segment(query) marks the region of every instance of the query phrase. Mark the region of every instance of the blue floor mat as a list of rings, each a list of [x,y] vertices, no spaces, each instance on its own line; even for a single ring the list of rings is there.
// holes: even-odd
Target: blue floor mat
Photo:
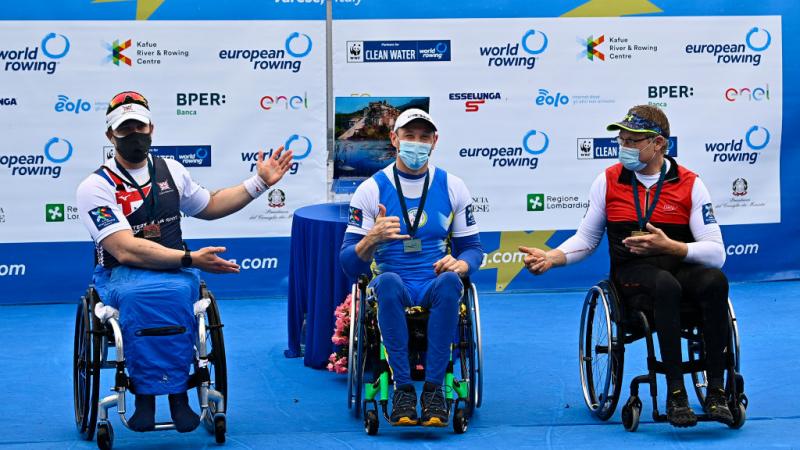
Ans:
[[[651,401],[643,388],[643,421],[636,433],[627,433],[620,424],[619,409],[607,424],[590,417],[582,400],[577,361],[578,323],[584,292],[512,294],[485,294],[480,296],[485,360],[484,402],[464,435],[454,435],[451,429],[393,428],[382,421],[378,437],[365,436],[360,421],[353,419],[346,407],[346,376],[304,368],[301,359],[285,359],[286,337],[286,303],[277,299],[220,301],[229,369],[229,435],[225,448],[374,448],[378,447],[473,448],[639,448],[643,446],[709,448],[800,448],[800,385],[796,382],[800,336],[795,330],[800,313],[800,281],[732,285],[731,289],[742,335],[742,369],[750,402],[745,426],[736,432],[716,423],[702,423],[691,429],[677,429],[650,421]],[[4,372],[6,415],[0,423],[0,447],[30,449],[96,448],[96,443],[80,441],[73,425],[71,371],[75,305],[1,306],[0,334],[5,340],[0,365]],[[212,437],[203,430],[183,435],[173,432],[136,434],[127,430],[113,417],[117,449],[217,447]],[[624,387],[635,374],[645,372],[643,341],[626,347]],[[160,399],[158,419],[168,420],[166,400]],[[112,371],[104,371],[103,396],[108,393]],[[620,404],[629,396],[627,386],[623,391]]]

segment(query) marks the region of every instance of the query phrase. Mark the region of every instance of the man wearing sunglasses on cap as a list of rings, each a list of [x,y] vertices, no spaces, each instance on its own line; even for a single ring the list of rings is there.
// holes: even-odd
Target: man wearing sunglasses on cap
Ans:
[[[728,341],[728,280],[720,270],[726,257],[720,228],[715,219],[710,194],[700,178],[668,156],[670,130],[667,116],[656,106],[642,105],[633,107],[621,121],[608,125],[607,131],[618,130],[619,163],[608,168],[595,179],[590,191],[590,205],[576,233],[555,249],[545,252],[541,249],[520,247],[526,255],[523,261],[530,272],[539,275],[554,267],[578,262],[594,251],[606,230],[608,234],[612,279],[625,301],[646,298],[648,304],[631,306],[653,310],[661,357],[665,365],[668,388],[667,417],[672,426],[683,427],[696,425],[697,417],[689,406],[681,368],[680,303],[685,301],[698,303],[702,312],[708,373],[707,394],[704,409],[711,418],[729,425],[734,420],[727,405],[724,387],[725,354]]]
[[[256,175],[235,186],[210,192],[193,181],[189,173],[178,161],[149,155],[154,128],[148,101],[139,93],[128,91],[113,96],[106,113],[106,136],[115,148],[114,156],[81,183],[77,191],[77,202],[81,220],[95,242],[97,265],[92,279],[103,303],[110,308],[97,313],[111,315],[118,309],[126,347],[126,360],[132,391],[136,396],[136,411],[127,423],[134,431],[152,431],[155,427],[155,395],[168,394],[171,416],[178,432],[189,432],[199,425],[199,417],[189,406],[187,396],[189,369],[194,360],[193,348],[196,329],[193,307],[199,291],[199,271],[222,274],[239,272],[239,265],[219,257],[225,247],[206,247],[191,252],[184,246],[180,224],[181,213],[206,220],[221,218],[238,211],[279,181],[290,167],[293,152],[279,148],[268,160],[259,152]]]

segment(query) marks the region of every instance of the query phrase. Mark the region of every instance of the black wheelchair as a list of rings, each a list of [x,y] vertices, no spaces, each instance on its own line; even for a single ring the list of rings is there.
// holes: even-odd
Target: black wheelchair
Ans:
[[[366,290],[370,279],[362,275],[352,288],[348,362],[348,408],[352,409],[356,418],[360,418],[363,409],[363,420],[365,432],[369,435],[376,435],[379,427],[378,408],[379,403],[384,417],[389,422],[388,404],[391,372],[387,360],[378,325],[377,312],[377,300]],[[460,300],[456,342],[451,347],[451,358],[446,371],[444,387],[448,413],[453,412],[453,431],[458,434],[465,433],[476,408],[482,407],[483,365],[479,303],[476,287],[466,278],[462,278],[464,292]],[[425,377],[424,364],[427,345],[427,327],[429,312],[417,307],[407,309],[407,321],[409,332],[409,355],[412,380],[421,382]],[[457,364],[460,378],[456,378],[454,371]]]
[[[75,424],[82,438],[88,441],[92,440],[96,431],[98,448],[103,449],[113,448],[114,434],[107,410],[116,406],[121,421],[127,428],[126,407],[126,392],[130,387],[126,370],[121,328],[117,319],[113,316],[102,322],[94,312],[97,305],[103,306],[96,290],[91,285],[78,304],[75,324],[73,370],[73,385]],[[196,388],[201,411],[201,422],[220,444],[225,442],[226,423],[227,386],[226,360],[221,319],[215,298],[201,281],[198,303],[204,306],[195,309],[198,329],[195,347],[195,364],[190,379],[190,387]],[[99,396],[102,369],[115,369],[113,393],[101,400]],[[156,423],[154,432],[175,429],[173,422]],[[114,349],[113,358],[109,357],[109,349]]]
[[[653,405],[652,417],[655,422],[666,422],[667,416],[658,412],[656,375],[665,373],[663,362],[656,360],[651,325],[652,319],[644,311],[624,306],[621,298],[613,284],[606,279],[589,289],[584,302],[581,317],[579,344],[579,366],[584,400],[591,413],[600,420],[607,421],[613,414],[617,405],[623,380],[624,346],[642,338],[646,339],[648,373],[634,377],[630,385],[630,397],[621,410],[622,423],[626,430],[633,432],[638,428],[642,407],[638,392],[639,384],[649,384]],[[685,304],[681,306],[681,337],[686,341],[688,360],[681,363],[682,373],[691,375],[695,392],[700,403],[704,403],[707,384],[702,322],[702,315],[698,306]],[[740,353],[738,324],[730,299],[728,305],[730,335],[727,356],[726,379],[726,394],[733,421],[729,426],[734,429],[741,428],[745,424],[748,400],[744,392],[744,380],[740,373]],[[710,421],[706,414],[697,414],[698,421]]]

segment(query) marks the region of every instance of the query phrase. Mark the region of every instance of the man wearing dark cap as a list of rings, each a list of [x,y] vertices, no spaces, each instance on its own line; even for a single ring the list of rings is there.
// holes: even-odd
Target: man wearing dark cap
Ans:
[[[429,113],[419,109],[409,109],[398,115],[391,133],[391,143],[397,150],[396,161],[361,184],[355,192],[350,204],[350,215],[340,257],[345,272],[354,279],[359,275],[372,272],[375,276],[369,285],[378,301],[378,322],[394,382],[393,404],[390,420],[393,425],[447,426],[448,412],[442,387],[458,318],[458,303],[464,288],[459,276],[473,273],[480,266],[483,254],[469,192],[461,179],[429,164],[428,160],[438,140],[437,129]],[[421,419],[417,414],[416,391],[411,379],[408,352],[408,332],[404,310],[417,306],[429,309],[425,371],[426,377],[421,398]]]
[[[724,387],[724,373],[729,330],[727,314],[728,280],[720,270],[726,257],[720,228],[714,216],[710,194],[700,178],[668,156],[670,129],[666,115],[656,106],[642,105],[631,108],[622,121],[610,124],[607,131],[618,131],[619,163],[608,168],[595,179],[590,191],[590,206],[575,235],[548,252],[535,248],[519,247],[526,255],[524,261],[530,273],[539,275],[554,267],[580,261],[594,251],[606,230],[608,235],[612,279],[626,302],[633,298],[648,298],[649,305],[631,305],[640,308],[644,307],[653,311],[661,356],[665,365],[668,389],[667,416],[672,426],[683,427],[696,425],[697,417],[689,406],[681,368],[680,303],[686,301],[699,303],[703,314],[705,347],[708,366],[708,386],[704,410],[715,420],[729,424],[733,419],[726,402]]]
[[[199,289],[199,270],[214,273],[238,273],[239,266],[220,257],[225,247],[206,247],[191,252],[184,246],[180,224],[181,213],[208,220],[224,217],[239,210],[279,181],[290,167],[292,154],[281,147],[265,161],[259,151],[256,174],[239,185],[211,192],[194,182],[189,173],[178,161],[149,155],[154,127],[148,102],[140,93],[129,91],[116,94],[110,102],[106,115],[106,136],[115,148],[114,156],[81,183],[77,191],[77,202],[81,220],[95,242],[97,263],[93,277],[93,282],[104,304],[111,309],[97,310],[96,314],[107,316],[119,312],[132,391],[136,396],[136,411],[127,423],[134,431],[151,431],[155,425],[155,395],[168,394],[171,416],[178,432],[188,432],[197,427],[200,418],[189,407],[187,394],[189,369],[194,360],[193,348],[196,330],[193,308]],[[154,336],[146,329],[176,330],[168,336]]]

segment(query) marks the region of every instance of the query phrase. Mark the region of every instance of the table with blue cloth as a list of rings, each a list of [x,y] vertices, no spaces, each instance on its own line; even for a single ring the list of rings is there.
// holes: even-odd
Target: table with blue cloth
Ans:
[[[288,349],[283,353],[290,358],[304,356],[304,365],[314,368],[325,368],[334,346],[331,340],[335,324],[334,310],[350,292],[352,282],[343,272],[340,264],[339,253],[347,225],[349,207],[348,203],[328,203],[303,207],[296,210],[292,221],[289,273],[288,308]],[[304,337],[305,341],[304,353],[300,347]]]

